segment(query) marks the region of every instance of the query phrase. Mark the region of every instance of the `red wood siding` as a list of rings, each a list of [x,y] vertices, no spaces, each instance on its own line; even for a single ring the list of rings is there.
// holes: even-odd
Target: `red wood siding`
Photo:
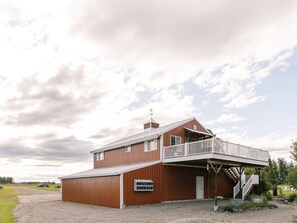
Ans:
[[[133,171],[124,174],[124,205],[137,205],[159,203],[162,201],[185,200],[190,199],[196,199],[196,176],[204,176],[204,198],[214,198],[214,175],[211,171],[209,174],[206,169],[196,168],[165,166],[161,164],[156,164],[156,165]],[[218,195],[231,198],[234,184],[221,172],[218,176]],[[134,192],[134,179],[150,179],[154,181],[154,192]]]
[[[148,152],[144,152],[144,143],[140,143],[132,145],[132,151],[127,153],[124,151],[124,147],[113,150],[103,152],[105,157],[104,160],[98,161],[96,159],[96,154],[93,155],[94,168],[106,167],[109,166],[122,165],[136,163],[144,162],[148,162],[158,160],[160,159],[160,141],[158,138],[157,143],[157,150]]]
[[[162,165],[160,164],[156,164],[158,165],[155,165],[144,168],[129,172],[124,174],[123,180],[124,190],[124,204],[127,205],[134,205],[149,204],[160,203],[162,200],[162,176],[161,178],[162,172]],[[134,179],[150,179],[154,181],[154,191],[152,192],[134,192]]]
[[[75,179],[62,179],[62,200],[65,201],[76,202],[97,205],[111,207],[116,208],[120,208],[120,176],[110,176],[106,177],[83,178]]]
[[[174,129],[166,133],[164,133],[163,144],[165,146],[170,146],[170,135],[178,136],[182,137],[182,144],[185,143],[184,138],[184,128],[186,128],[193,129],[193,125],[195,125],[197,126],[197,130],[202,132],[206,132],[207,133],[204,129],[196,120],[193,120],[189,122]]]
[[[197,168],[176,167],[172,166],[163,166],[164,175],[163,188],[164,188],[163,193],[163,201],[181,200],[196,199],[196,176],[204,176],[204,198],[207,198],[208,191],[207,190],[207,173],[205,169]]]

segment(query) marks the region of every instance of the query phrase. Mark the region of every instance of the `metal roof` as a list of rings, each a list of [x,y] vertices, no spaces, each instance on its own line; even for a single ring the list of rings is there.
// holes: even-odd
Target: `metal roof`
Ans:
[[[105,151],[114,149],[133,144],[142,142],[148,140],[155,139],[157,138],[164,133],[169,131],[177,127],[193,120],[195,120],[202,126],[194,117],[186,119],[177,122],[162,126],[158,128],[150,130],[151,131],[146,131],[133,135],[123,138],[106,145],[99,148],[91,151],[90,153],[102,152]]]
[[[109,176],[113,176],[139,169],[153,165],[160,163],[162,162],[159,160],[157,161],[149,162],[125,165],[101,168],[97,168],[88,170],[65,176],[59,177],[59,179],[67,179],[86,178],[92,177]]]

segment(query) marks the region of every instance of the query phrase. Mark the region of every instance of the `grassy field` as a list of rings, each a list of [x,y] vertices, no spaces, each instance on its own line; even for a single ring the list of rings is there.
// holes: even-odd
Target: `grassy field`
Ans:
[[[57,185],[61,185],[59,184],[49,184],[49,187],[38,187],[38,185],[35,184],[31,185],[26,185],[31,188],[45,190],[60,191],[60,188],[56,188]]]
[[[49,187],[38,187],[38,184],[27,184],[16,183],[12,184],[8,184],[8,186],[23,186],[36,189],[45,190],[60,191],[60,188],[57,188],[55,187],[61,184],[49,184],[48,183]]]
[[[17,204],[18,204],[18,200],[16,196],[16,195],[20,193],[16,190],[8,187],[4,187],[3,189],[0,189],[0,222],[3,223],[10,223],[15,222],[15,220],[12,214],[12,211]]]

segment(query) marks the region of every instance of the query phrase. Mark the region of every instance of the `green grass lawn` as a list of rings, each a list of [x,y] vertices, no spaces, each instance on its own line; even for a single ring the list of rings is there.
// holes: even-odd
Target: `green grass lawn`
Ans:
[[[29,185],[26,185],[26,186],[31,188],[45,190],[60,191],[60,188],[56,188],[57,185],[61,185],[59,184],[49,184],[48,183],[49,187],[38,187],[38,184],[33,184]]]
[[[12,214],[12,211],[17,204],[18,204],[18,200],[16,196],[18,193],[19,195],[19,191],[16,190],[8,187],[4,187],[3,189],[0,189],[0,222],[3,223],[8,223],[15,222],[15,220]]]
[[[59,184],[49,184],[48,183],[49,187],[38,187],[38,184],[33,184],[19,183],[15,183],[13,184],[6,184],[9,186],[23,186],[35,189],[45,190],[60,191],[60,188],[56,188],[57,185],[61,185]]]

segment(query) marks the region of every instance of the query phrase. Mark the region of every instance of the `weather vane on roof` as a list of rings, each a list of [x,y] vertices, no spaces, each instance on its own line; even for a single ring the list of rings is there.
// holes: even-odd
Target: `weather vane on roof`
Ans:
[[[152,119],[153,114],[153,110],[151,109],[149,110],[151,118]]]

